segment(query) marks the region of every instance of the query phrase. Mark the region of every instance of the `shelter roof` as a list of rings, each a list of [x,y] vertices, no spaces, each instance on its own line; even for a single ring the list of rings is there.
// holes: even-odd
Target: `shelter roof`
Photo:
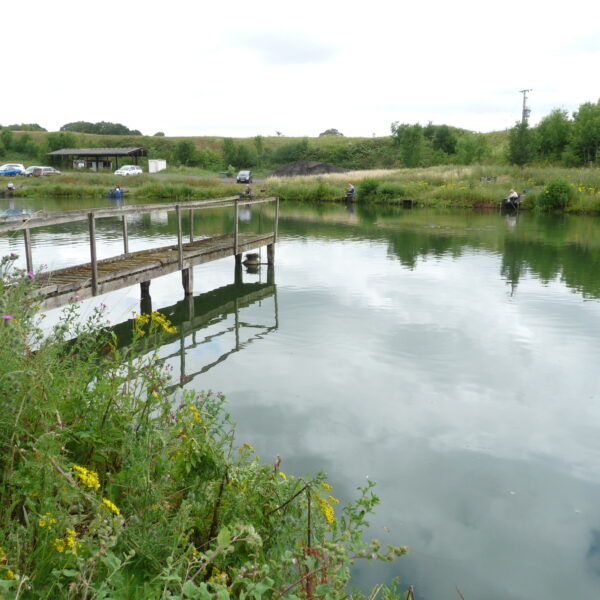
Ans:
[[[90,157],[113,156],[147,156],[147,152],[144,148],[138,147],[115,147],[111,148],[69,148],[59,149],[47,154],[51,156],[73,156]]]

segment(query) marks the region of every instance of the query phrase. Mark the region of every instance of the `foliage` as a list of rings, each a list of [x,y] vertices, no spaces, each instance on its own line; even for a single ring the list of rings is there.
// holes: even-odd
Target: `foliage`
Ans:
[[[413,125],[405,124],[399,124],[396,121],[391,127],[393,136],[395,143],[400,149],[400,157],[403,165],[407,167],[415,167],[420,166],[423,147],[423,142],[424,138],[422,126],[417,123]]]
[[[48,131],[36,123],[32,124],[15,124],[4,126],[0,125],[0,129],[4,128],[9,130],[22,131]]]
[[[343,138],[343,133],[339,132],[337,129],[333,128],[324,131],[319,134],[319,137],[328,136],[342,136]]]
[[[102,599],[267,598],[347,598],[350,565],[359,559],[391,560],[406,553],[405,546],[382,549],[378,541],[367,543],[361,538],[377,501],[372,482],[359,489],[358,500],[341,508],[323,474],[298,479],[260,461],[249,444],[236,447],[233,426],[225,411],[223,395],[210,393],[172,397],[167,391],[169,373],[157,363],[156,340],[175,329],[159,312],[136,316],[131,343],[121,347],[115,334],[104,326],[101,308],[82,322],[76,301],[66,308],[59,323],[46,334],[41,334],[35,296],[35,275],[14,268],[15,254],[0,263],[0,391],[4,404],[0,417],[0,503],[4,517],[0,523],[0,593],[6,598],[50,599],[71,598]],[[393,584],[385,593],[398,597]]]
[[[515,123],[515,125],[509,134],[508,160],[510,164],[516,165],[521,167],[530,162],[533,156],[533,143],[531,134],[527,120]]]
[[[558,178],[548,182],[544,188],[543,192],[536,198],[536,205],[543,210],[547,210],[564,209],[574,197],[574,190],[572,185],[564,178]]]
[[[574,115],[574,120],[572,130],[572,138],[570,144],[573,153],[578,160],[579,164],[591,163],[600,160],[600,100],[596,103],[586,103],[580,106],[579,110]]]
[[[537,154],[541,159],[545,159],[551,162],[556,162],[560,161],[570,139],[572,124],[568,117],[567,111],[560,109],[555,109],[548,115],[541,120],[535,130],[535,141]]]
[[[84,133],[106,135],[141,135],[140,130],[132,130],[125,126],[119,123],[105,122],[103,121],[94,123],[83,121],[78,121],[65,124],[60,129],[60,131],[66,131]]]

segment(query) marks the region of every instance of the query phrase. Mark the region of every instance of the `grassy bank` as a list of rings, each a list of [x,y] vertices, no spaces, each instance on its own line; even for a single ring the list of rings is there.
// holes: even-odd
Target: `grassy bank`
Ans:
[[[549,184],[560,179],[567,183],[569,201],[563,209],[568,212],[600,213],[600,170],[591,168],[573,169],[552,167],[520,168],[506,166],[488,167],[458,166],[421,169],[383,169],[305,177],[268,178],[252,186],[255,193],[277,196],[286,201],[337,201],[343,198],[349,181],[357,187],[357,202],[365,204],[392,204],[410,200],[419,206],[458,208],[496,208],[512,187],[525,195],[523,209],[544,208],[540,200]],[[55,179],[41,178],[17,182],[23,186],[15,192],[16,196],[43,196],[102,197],[118,181],[128,189],[131,195],[143,199],[194,200],[239,194],[245,186],[221,182],[218,178],[195,175],[193,170],[187,170],[184,174],[155,176],[149,175],[121,180],[110,174],[66,174]]]
[[[381,549],[379,543],[362,541],[367,516],[378,502],[371,485],[359,489],[357,501],[341,505],[323,474],[298,478],[282,472],[279,465],[262,462],[249,444],[237,445],[222,395],[213,393],[168,395],[168,373],[157,365],[151,341],[174,327],[159,313],[136,317],[132,345],[120,349],[112,333],[103,326],[101,311],[82,324],[75,303],[66,309],[58,326],[42,336],[35,299],[35,274],[13,269],[14,256],[4,258],[0,264],[0,386],[4,409],[0,413],[0,593],[1,599],[124,599],[303,598],[346,598],[349,594],[349,566],[356,560],[390,560],[406,552],[406,548]],[[393,586],[376,589],[386,598],[402,597]]]

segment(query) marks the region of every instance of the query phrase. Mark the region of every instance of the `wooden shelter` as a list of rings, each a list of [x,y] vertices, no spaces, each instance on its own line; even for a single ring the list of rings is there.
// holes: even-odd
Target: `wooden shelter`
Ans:
[[[138,164],[138,158],[147,156],[147,152],[144,148],[138,147],[115,147],[113,148],[67,148],[61,149],[48,153],[49,156],[58,157],[67,157],[72,159],[74,168],[87,168],[95,170],[106,169],[113,169],[113,158],[115,163],[115,168],[119,168],[119,158],[127,158],[134,164]]]

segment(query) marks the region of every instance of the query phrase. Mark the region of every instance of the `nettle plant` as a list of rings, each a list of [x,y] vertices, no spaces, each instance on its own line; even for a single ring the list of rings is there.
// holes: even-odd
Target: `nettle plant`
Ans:
[[[0,287],[0,393],[5,402],[0,417],[0,500],[3,518],[0,524],[0,598],[97,599],[329,598],[347,598],[351,564],[358,559],[390,561],[407,552],[405,547],[386,547],[362,540],[369,516],[379,501],[370,482],[359,490],[358,500],[341,507],[322,473],[310,478],[287,475],[276,465],[262,463],[249,443],[237,446],[223,395],[215,392],[168,394],[169,371],[159,362],[155,343],[161,334],[172,333],[175,327],[160,312],[136,317],[130,342],[124,347],[103,321],[101,309],[82,322],[76,301],[66,308],[58,325],[42,335],[35,295],[35,275],[14,269],[15,256],[3,259]],[[400,597],[394,582],[375,589],[386,598]]]

